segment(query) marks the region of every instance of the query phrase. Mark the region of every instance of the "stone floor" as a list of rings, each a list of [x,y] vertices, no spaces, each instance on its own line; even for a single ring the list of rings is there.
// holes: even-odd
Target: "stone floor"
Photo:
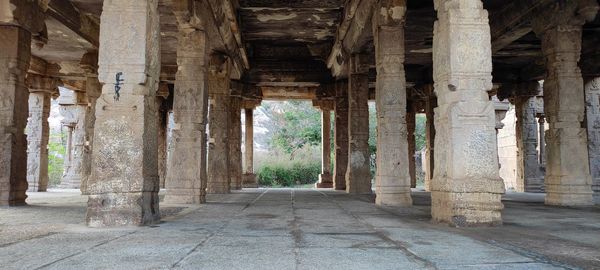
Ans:
[[[258,189],[209,197],[209,204],[193,207],[162,205],[163,222],[155,226],[117,229],[91,229],[84,226],[85,198],[76,191],[56,191],[30,194],[29,206],[18,208],[0,208],[0,269],[7,269],[297,269],[589,269],[600,269],[600,208],[560,208],[543,206],[543,195],[529,194],[510,194],[505,197],[504,226],[495,228],[454,228],[430,222],[428,193],[414,192],[416,206],[410,209],[391,209],[374,206],[371,196],[352,196],[334,191],[286,189]]]

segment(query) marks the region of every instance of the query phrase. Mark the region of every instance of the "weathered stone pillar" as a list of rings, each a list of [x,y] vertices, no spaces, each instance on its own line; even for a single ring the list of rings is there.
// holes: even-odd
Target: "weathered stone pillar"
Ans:
[[[208,71],[207,67],[208,59],[208,43],[205,31],[193,29],[180,29],[180,34],[177,53],[178,70],[174,87],[173,106],[173,126],[167,164],[167,175],[165,185],[167,191],[164,202],[178,204],[197,204],[205,202],[207,175],[206,157],[207,153],[206,143],[207,139],[206,130],[208,110]]]
[[[412,108],[410,108],[406,115],[407,138],[408,146],[408,165],[410,180],[410,187],[415,188],[416,186],[416,162],[415,158],[416,146],[416,139],[415,135],[416,125],[416,114]]]
[[[334,105],[331,100],[321,100],[317,101],[313,101],[313,105],[317,107],[321,110],[321,122],[322,126],[321,128],[322,140],[321,144],[322,156],[322,172],[319,176],[319,182],[315,183],[317,188],[333,188],[333,178],[331,172],[331,111]]]
[[[521,192],[542,192],[544,181],[539,162],[537,149],[538,143],[538,125],[536,117],[536,98],[534,94],[530,96],[516,96],[515,101],[517,121],[516,125],[517,155],[517,180],[516,191]],[[539,83],[536,82],[525,87],[533,87],[539,90]],[[521,89],[521,92],[532,92],[528,89]]]
[[[546,204],[568,206],[593,204],[591,187],[592,183],[588,158],[587,133],[582,124],[584,120],[585,110],[584,83],[578,63],[581,54],[582,32],[582,25],[587,21],[591,21],[595,17],[598,7],[597,2],[583,1],[570,1],[560,6],[560,14],[553,10],[551,18],[541,14],[539,19],[533,22],[535,32],[540,38],[542,42],[542,50],[546,60],[547,76],[544,81],[544,112],[549,124],[549,129],[546,135],[547,147],[547,161],[545,181],[546,197]]]
[[[258,188],[258,180],[254,172],[254,161],[253,157],[254,153],[254,149],[253,116],[253,108],[245,108],[245,154],[245,169],[243,177],[243,188]]]
[[[488,13],[484,10],[481,0],[435,0],[435,6],[438,16],[434,29],[433,60],[435,89],[438,99],[438,107],[435,111],[436,144],[434,178],[432,182],[432,216],[435,221],[449,223],[456,226],[465,226],[483,224],[498,224],[502,222],[501,217],[502,204],[501,196],[504,192],[504,185],[499,173],[496,138],[494,104],[489,100],[488,91],[492,89],[492,63],[490,29],[488,22]]]
[[[376,105],[377,109],[377,146],[376,195],[376,203],[380,205],[407,206],[412,205],[412,199],[410,194],[411,176],[408,168],[410,152],[407,139],[410,135],[407,130],[406,99],[406,81],[404,67],[404,27],[406,8],[406,1],[381,1],[374,15],[374,35],[376,55],[377,73]],[[365,130],[368,130],[368,122]]]
[[[587,123],[589,158],[590,169],[592,177],[592,186],[594,202],[596,204],[600,204],[600,76],[587,82],[585,86],[587,122]],[[539,119],[543,121],[543,118]]]
[[[229,141],[228,136],[229,131],[230,95],[229,60],[224,55],[216,54],[211,57],[209,69],[209,94],[210,98],[209,119],[209,131],[208,172],[207,193],[212,194],[222,194],[230,192],[229,165]]]
[[[431,185],[433,177],[434,169],[434,140],[435,142],[434,108],[437,107],[437,99],[433,93],[432,87],[428,87],[430,91],[429,95],[425,102],[426,124],[426,139],[425,158],[424,162],[425,166],[424,189],[427,191],[431,191]]]
[[[241,115],[241,105],[242,99],[240,95],[242,93],[236,89],[236,95],[232,95],[230,99],[230,112],[229,135],[229,168],[230,186],[232,190],[242,190],[242,153],[241,148],[242,138]]]
[[[346,192],[354,194],[367,194],[372,193],[370,166],[370,154],[368,142],[369,136],[369,117],[368,100],[369,96],[368,85],[369,81],[368,74],[368,66],[366,56],[355,54],[350,57],[349,66],[349,83],[348,98],[349,102],[348,119],[348,136],[349,140],[348,155],[348,167],[346,173]]]
[[[539,163],[543,166],[541,167],[545,167],[546,163],[546,152],[545,147],[546,149],[545,134],[545,117],[546,116],[542,115],[538,117],[538,125],[539,133],[538,137],[540,141],[539,148]]]
[[[29,115],[27,140],[28,144],[27,159],[27,173],[28,191],[37,192],[42,192],[47,191],[48,183],[48,146],[50,131],[48,119],[51,107],[51,98],[58,95],[57,80],[53,78],[30,74],[27,77],[27,83],[29,87]]]
[[[170,112],[173,108],[173,97],[169,98],[170,92],[168,83],[159,83],[159,90],[157,94],[160,98],[158,100],[159,105],[158,126],[157,125],[158,133],[158,165],[159,185],[161,189],[166,187],[165,186],[167,174],[168,158],[168,135],[169,116]]]
[[[339,81],[335,83],[336,95],[334,107],[335,120],[334,127],[334,134],[335,156],[333,182],[334,190],[346,190],[346,182],[345,177],[348,165],[348,89],[348,85],[346,81]]]
[[[134,0],[113,0],[104,2],[101,18],[99,62],[99,80],[103,85],[102,94],[98,101],[96,109],[96,121],[94,133],[92,173],[87,186],[89,195],[86,221],[90,227],[139,225],[155,223],[160,219],[158,194],[159,188],[157,161],[157,109],[156,95],[160,71],[160,33],[158,7],[158,1]]]

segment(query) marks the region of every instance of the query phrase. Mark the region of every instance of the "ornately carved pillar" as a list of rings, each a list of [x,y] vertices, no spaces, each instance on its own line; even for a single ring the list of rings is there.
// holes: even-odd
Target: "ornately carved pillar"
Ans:
[[[335,157],[333,179],[333,185],[335,190],[346,190],[346,182],[345,177],[348,165],[348,89],[348,85],[346,81],[337,81],[335,84],[336,94],[334,108],[335,119],[334,128]]]
[[[243,177],[243,188],[258,188],[258,180],[254,172],[254,158],[253,160],[254,152],[254,125],[253,116],[254,108],[245,108],[245,144],[244,142],[245,149],[244,153],[245,157],[244,165],[245,163],[245,169]]]
[[[210,58],[209,87],[210,102],[209,117],[209,133],[210,137],[209,141],[208,162],[208,173],[207,194],[222,194],[230,192],[229,173],[229,143],[228,136],[229,131],[230,95],[230,83],[229,72],[230,66],[229,61],[224,55],[216,54]]]
[[[321,147],[322,167],[322,171],[319,177],[319,182],[315,183],[317,188],[333,188],[333,178],[331,172],[331,111],[333,108],[333,102],[330,100],[321,100],[319,101],[313,101],[313,105],[316,105],[321,111],[321,132],[322,136]]]
[[[177,52],[178,71],[176,75],[173,100],[173,119],[174,123],[170,143],[167,165],[167,175],[165,185],[166,191],[165,202],[177,204],[197,204],[205,202],[207,175],[206,157],[207,153],[206,143],[207,139],[206,130],[208,110],[208,43],[205,31],[195,29],[180,29],[180,34]]]
[[[406,8],[406,1],[381,1],[377,7],[374,16],[374,35],[376,55],[377,73],[376,105],[377,109],[377,167],[375,183],[376,197],[376,203],[380,205],[407,206],[412,205],[411,190],[411,177],[409,169],[409,160],[410,152],[407,139],[408,138],[406,112],[407,103],[406,96],[406,82],[404,66],[405,53],[404,48],[404,27]]]
[[[27,141],[28,141],[27,162],[27,172],[28,190],[34,192],[42,192],[47,191],[48,183],[48,146],[50,131],[48,119],[50,113],[51,101],[52,96],[58,94],[58,82],[56,79],[32,74],[27,75],[27,83],[29,87],[29,115]]]
[[[229,140],[229,156],[230,188],[233,190],[242,190],[242,153],[241,148],[242,138],[241,115],[241,105],[242,99],[238,92],[238,95],[232,96],[231,95],[230,106]]]
[[[99,80],[103,85],[102,94],[97,103],[93,148],[93,158],[92,173],[87,186],[89,195],[86,221],[88,225],[93,227],[138,225],[155,223],[160,219],[158,194],[159,188],[157,157],[157,124],[158,106],[156,99],[160,69],[160,30],[157,0],[113,0],[104,2],[101,18],[99,62]]]
[[[488,91],[492,89],[492,62],[490,28],[488,22],[488,14],[480,0],[435,0],[435,6],[438,16],[434,29],[433,59],[434,63],[434,86],[438,99],[438,106],[435,110],[436,144],[434,177],[432,184],[432,216],[435,221],[448,223],[458,226],[465,226],[481,224],[498,224],[502,222],[501,213],[503,206],[501,196],[504,192],[504,185],[499,173],[496,139],[496,125],[494,104],[489,100]]]
[[[539,162],[537,149],[538,143],[538,125],[536,117],[536,99],[534,89],[520,89],[520,92],[529,92],[534,95],[523,96],[523,95],[515,97],[516,113],[517,120],[516,127],[516,136],[518,152],[517,155],[517,182],[516,191],[523,192],[542,192],[543,188],[544,182]],[[539,83],[535,82],[531,84],[525,85],[524,87],[539,89]]]
[[[592,178],[592,186],[594,202],[596,204],[600,204],[600,77],[596,77],[585,84],[585,90],[587,110],[586,109],[587,117],[588,146],[589,154],[589,161]]]
[[[68,105],[69,114],[71,114],[71,117],[65,117],[62,121],[69,120],[70,123],[66,123],[66,126],[70,129],[68,149],[67,148],[69,159],[67,164],[65,167],[65,173],[61,182],[61,188],[77,189],[81,188],[81,184],[84,178],[88,178],[89,172],[83,171],[86,169],[85,160],[89,161],[88,155],[89,153],[89,149],[86,144],[88,143],[86,134],[87,130],[86,123],[87,125],[86,119],[88,112],[88,101],[85,92],[75,91],[73,93],[73,103]]]
[[[582,38],[582,25],[587,21],[591,21],[596,15],[598,8],[598,2],[592,1],[573,0],[566,3],[556,3],[558,9],[553,9],[552,17],[541,14],[539,19],[534,22],[534,29],[542,42],[542,49],[546,62],[547,76],[544,81],[544,113],[550,127],[546,134],[547,150],[546,177],[545,175],[546,204],[563,206],[586,205],[593,205],[592,194],[592,179],[588,160],[587,131],[582,125],[585,115],[585,103],[583,78],[578,63],[580,59]]]
[[[369,113],[368,104],[369,92],[368,85],[369,81],[368,74],[368,66],[366,56],[355,54],[350,57],[349,64],[349,68],[348,101],[349,99],[348,122],[349,143],[348,152],[348,167],[346,173],[346,192],[354,194],[367,194],[372,193],[370,166],[370,154],[368,142],[369,136]]]

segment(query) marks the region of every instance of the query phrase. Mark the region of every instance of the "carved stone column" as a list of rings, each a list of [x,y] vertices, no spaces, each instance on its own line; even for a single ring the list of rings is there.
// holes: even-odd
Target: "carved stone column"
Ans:
[[[58,80],[53,78],[30,74],[27,77],[27,83],[29,87],[29,115],[27,141],[28,141],[27,162],[27,171],[28,191],[35,192],[42,192],[47,191],[48,183],[48,146],[50,131],[48,120],[51,107],[51,98],[58,95]]]
[[[244,142],[245,150],[245,159],[244,163],[245,165],[245,169],[243,177],[243,188],[258,188],[258,180],[254,172],[254,161],[253,157],[254,153],[254,146],[253,117],[253,113],[254,107],[245,107],[245,144]]]
[[[536,90],[539,91],[539,83],[535,82],[534,83],[522,86],[529,89],[521,89],[521,92],[528,92],[532,95],[521,95],[515,97],[516,114],[517,118],[516,129],[516,136],[518,152],[517,153],[517,180],[516,191],[521,192],[543,192],[544,181],[539,162],[537,149],[538,143],[538,125],[536,117]]]
[[[160,32],[158,8],[158,0],[113,0],[104,2],[101,18],[99,62],[99,80],[103,85],[102,94],[98,101],[96,109],[96,121],[94,133],[92,173],[87,186],[89,195],[86,222],[92,227],[141,225],[155,223],[160,219],[158,194],[159,188],[157,157],[157,109],[156,95],[160,71]]]
[[[174,122],[167,164],[167,176],[165,186],[167,190],[164,202],[178,204],[197,204],[205,202],[207,175],[206,157],[207,153],[206,143],[207,139],[206,131],[208,108],[208,71],[207,67],[208,59],[208,43],[205,31],[193,29],[180,29],[180,34],[177,53],[178,70],[175,83],[173,101],[173,118]]]
[[[168,151],[169,115],[171,110],[173,110],[173,97],[169,98],[170,94],[169,84],[165,83],[159,83],[159,90],[157,94],[160,98],[158,100],[159,105],[158,126],[158,172],[160,181],[160,189],[165,188],[166,179],[167,175],[168,157]]]
[[[434,108],[437,107],[437,99],[433,93],[432,87],[428,87],[429,92],[429,96],[426,100],[425,106],[426,120],[426,140],[425,157],[424,162],[425,166],[424,189],[427,191],[431,191],[431,185],[433,177],[434,169],[434,146],[435,136],[434,113]]]
[[[335,83],[336,94],[334,108],[335,119],[334,128],[335,161],[334,166],[333,185],[335,190],[346,190],[346,182],[345,177],[348,165],[348,87],[348,83],[345,81],[339,81]]]
[[[354,194],[372,194],[370,166],[370,154],[368,142],[369,136],[369,111],[368,104],[369,92],[368,85],[369,81],[368,74],[368,66],[366,56],[357,54],[351,56],[349,63],[349,83],[348,98],[349,102],[348,119],[349,143],[348,152],[348,167],[346,173],[346,192]]]
[[[542,50],[546,60],[547,76],[544,81],[544,111],[550,128],[546,134],[547,147],[547,158],[545,182],[546,196],[546,204],[563,206],[592,205],[592,179],[588,160],[587,131],[582,126],[585,114],[585,103],[583,78],[578,63],[580,59],[582,38],[582,25],[587,21],[591,21],[595,16],[598,9],[598,2],[582,1],[574,0],[562,4],[557,2],[555,7],[561,11],[553,9],[552,16],[545,16],[541,14],[539,19],[533,22],[535,32],[540,38],[542,42]]]
[[[406,116],[407,137],[408,147],[407,155],[409,175],[410,177],[410,187],[416,188],[416,162],[415,158],[416,146],[416,139],[415,135],[416,125],[416,114],[412,108],[409,108],[409,111],[407,111]]]
[[[236,91],[236,96],[231,96],[230,103],[230,112],[229,135],[229,158],[230,186],[232,190],[242,190],[242,153],[241,149],[242,137],[241,114],[241,104],[242,100],[240,91]]]
[[[492,62],[490,28],[488,22],[488,14],[480,0],[435,0],[435,6],[438,16],[434,29],[433,60],[435,89],[438,99],[438,106],[435,110],[436,145],[434,178],[432,182],[432,216],[434,221],[447,223],[457,226],[466,226],[482,224],[500,224],[502,207],[501,196],[504,192],[504,185],[499,173],[496,139],[494,104],[489,100],[488,91],[492,89]]]
[[[381,1],[378,5],[373,20],[377,70],[376,102],[377,112],[377,147],[376,196],[376,203],[380,205],[407,206],[412,205],[411,190],[411,177],[409,169],[409,160],[410,152],[407,139],[408,138],[406,112],[407,103],[406,94],[406,81],[404,67],[404,27],[406,8],[406,1]]]
[[[334,106],[333,100],[320,100],[318,101],[313,101],[313,106],[318,107],[321,111],[321,122],[322,126],[321,128],[322,140],[321,144],[322,146],[321,151],[322,149],[321,157],[322,155],[322,172],[319,176],[319,182],[315,184],[317,188],[333,188],[333,178],[331,172],[331,112]]]
[[[590,169],[592,177],[592,186],[594,202],[596,204],[600,204],[600,76],[587,82],[585,86],[587,123],[589,158]],[[544,118],[540,118],[541,121]]]
[[[209,132],[208,171],[207,194],[224,194],[230,192],[229,173],[229,141],[228,136],[229,131],[230,95],[229,60],[223,55],[216,54],[212,56],[210,61],[209,84],[210,105],[209,118]]]

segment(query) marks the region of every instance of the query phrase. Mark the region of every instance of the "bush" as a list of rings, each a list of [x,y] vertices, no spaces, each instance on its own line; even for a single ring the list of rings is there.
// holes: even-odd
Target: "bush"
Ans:
[[[66,150],[64,146],[60,141],[56,141],[51,139],[48,145],[48,157],[49,161],[48,166],[49,185],[53,187],[58,186],[61,182],[63,176],[64,166],[64,158]]]
[[[287,162],[279,162],[277,163],[269,163],[260,167],[257,174],[259,183],[261,186],[282,187],[290,187],[298,185],[302,185],[313,184],[317,182],[321,169],[321,163]]]

